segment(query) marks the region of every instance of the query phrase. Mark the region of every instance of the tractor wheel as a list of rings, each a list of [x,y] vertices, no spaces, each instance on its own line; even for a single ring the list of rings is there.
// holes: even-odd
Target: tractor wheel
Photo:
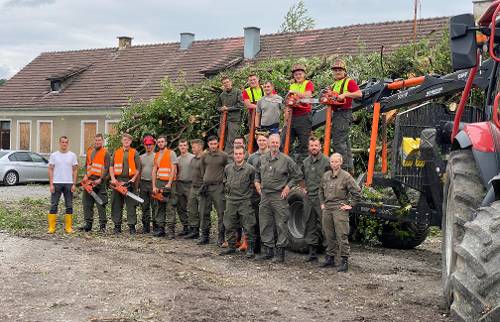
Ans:
[[[450,289],[450,284],[451,276],[456,267],[456,257],[455,246],[461,242],[464,234],[464,225],[473,219],[473,210],[478,208],[485,194],[485,190],[471,150],[457,150],[450,153],[445,177],[443,198],[442,233],[443,237],[442,244],[442,284],[444,297],[448,307],[452,301],[452,295]]]
[[[292,251],[296,252],[303,253],[307,252],[308,248],[304,238],[305,231],[307,219],[304,212],[304,204],[305,196],[300,189],[293,189],[290,193],[287,199],[289,205],[290,213],[290,217],[287,223],[288,229],[288,248]]]
[[[390,223],[388,224],[383,224],[382,229],[382,233],[379,237],[379,241],[381,242],[383,246],[387,248],[402,249],[411,249],[421,244],[425,240],[427,236],[429,231],[427,223],[405,223],[401,224],[397,223]]]
[[[456,257],[455,269],[451,276],[450,289],[453,301],[450,308],[450,314],[453,319],[459,321],[500,321],[500,200],[491,204],[491,206],[482,208],[477,211],[473,220],[464,224],[464,234],[461,242],[455,247]]]

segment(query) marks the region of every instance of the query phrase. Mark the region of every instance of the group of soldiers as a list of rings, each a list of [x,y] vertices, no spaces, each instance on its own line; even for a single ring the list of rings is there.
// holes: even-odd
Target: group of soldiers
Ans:
[[[100,231],[106,232],[106,209],[107,195],[105,182],[109,175],[111,188],[126,185],[129,192],[137,193],[145,201],[141,204],[143,233],[151,233],[156,237],[196,239],[199,245],[208,244],[210,239],[212,206],[217,216],[217,245],[224,248],[219,255],[230,255],[242,250],[247,258],[253,258],[258,253],[257,260],[270,260],[280,263],[285,261],[285,249],[288,244],[288,231],[287,224],[290,214],[287,198],[292,189],[300,189],[304,196],[305,240],[310,250],[306,262],[318,261],[318,249],[325,239],[327,247],[325,259],[319,266],[326,267],[336,266],[335,255],[339,255],[338,271],[347,272],[349,252],[349,211],[360,196],[360,189],[348,171],[353,169],[347,132],[352,117],[350,107],[338,108],[333,114],[338,121],[332,129],[335,138],[345,142],[333,142],[335,153],[328,158],[321,153],[321,141],[311,134],[311,105],[301,103],[298,108],[283,111],[283,99],[275,93],[272,82],[266,82],[261,86],[256,75],[252,74],[248,80],[250,86],[242,92],[233,88],[231,80],[226,77],[222,79],[223,92],[220,94],[217,107],[220,112],[227,113],[227,123],[224,152],[220,149],[218,136],[208,136],[206,150],[202,139],[188,141],[182,138],[178,143],[178,155],[167,146],[167,138],[161,135],[156,139],[149,135],[143,138],[145,152],[141,155],[131,146],[132,138],[127,132],[122,135],[121,146],[111,154],[105,149],[102,135],[96,134],[94,145],[87,152],[85,181],[93,183],[92,191],[105,202],[99,205],[89,191],[83,191],[84,226],[80,228],[87,232],[92,230],[94,205],[99,213]],[[137,217],[135,200],[113,188],[111,196],[111,215],[116,235],[122,232],[122,213],[125,206],[130,234],[136,234]],[[256,133],[257,151],[248,156],[244,138],[238,135],[243,106],[250,110],[256,109],[255,118],[249,119],[260,129]],[[335,81],[332,87],[351,104],[353,98],[360,97],[355,82],[346,78],[345,65],[341,60],[333,64]],[[283,139],[279,128],[281,113],[285,118],[292,117],[291,134],[298,139],[297,153],[301,156],[297,163],[280,150]],[[302,97],[311,97],[314,88],[311,81],[305,80],[305,67],[295,64],[292,74],[295,81],[290,87],[290,92]],[[176,213],[183,229],[175,235]],[[48,163],[54,172],[58,166]]]

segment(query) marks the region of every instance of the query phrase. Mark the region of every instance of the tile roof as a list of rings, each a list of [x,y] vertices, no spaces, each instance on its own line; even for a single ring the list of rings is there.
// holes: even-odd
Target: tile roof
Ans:
[[[0,108],[35,107],[88,107],[101,108],[126,106],[130,100],[146,100],[157,96],[161,90],[160,82],[165,76],[177,81],[180,75],[189,83],[199,82],[208,74],[215,73],[219,70],[239,64],[243,61],[244,37],[239,37],[194,41],[189,49],[179,50],[179,42],[159,44],[134,46],[125,49],[111,48],[42,53],[2,86],[0,86]],[[356,55],[363,47],[365,52],[379,51],[382,44],[385,52],[390,52],[402,45],[411,42],[413,24],[412,20],[380,23],[364,24],[296,32],[261,35],[261,50],[254,61],[264,60],[269,58],[325,56],[336,55]],[[418,39],[427,38],[432,41],[439,39],[449,23],[447,17],[419,19],[417,33]],[[68,77],[68,82],[59,93],[50,91],[50,79]]]

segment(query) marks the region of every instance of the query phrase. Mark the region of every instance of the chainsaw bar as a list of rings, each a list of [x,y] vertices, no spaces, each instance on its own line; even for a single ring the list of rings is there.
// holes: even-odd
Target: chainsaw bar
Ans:
[[[130,192],[127,192],[125,196],[129,197],[134,200],[142,204],[143,202],[144,204],[144,199],[143,199],[140,197]]]
[[[92,191],[89,193],[92,197],[98,204],[102,206],[103,204],[104,206],[104,203],[102,199],[101,199],[99,195],[98,195],[93,191]]]

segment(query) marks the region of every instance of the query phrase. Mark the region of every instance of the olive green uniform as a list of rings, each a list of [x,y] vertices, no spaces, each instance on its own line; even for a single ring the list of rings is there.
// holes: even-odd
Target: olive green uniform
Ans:
[[[192,181],[190,172],[189,165],[194,156],[192,153],[186,153],[188,154],[178,156],[178,172],[176,181],[175,185],[176,197],[176,206],[177,214],[179,219],[185,230],[189,226],[188,217],[188,202]]]
[[[261,199],[260,195],[253,185],[252,190],[251,203],[253,211],[255,215],[256,220],[255,231],[255,250],[258,251],[260,250],[260,243],[261,241],[260,236],[259,213],[259,208]],[[258,150],[256,152],[252,153],[249,157],[247,162],[255,168],[257,168],[259,162],[262,155],[262,151]]]
[[[175,213],[174,209],[175,191],[175,184],[173,184],[170,190],[170,194],[164,196],[164,201],[161,202],[155,199],[156,209],[154,218],[156,225],[160,228],[166,228],[169,235],[174,235],[175,231]],[[177,166],[177,157],[174,151],[165,148],[163,153],[170,153],[170,159],[173,167]],[[156,187],[160,189],[166,190],[166,187],[169,181],[164,181],[157,178],[156,181]],[[161,151],[157,161],[159,163],[162,157]]]
[[[104,158],[104,169],[101,178],[102,180],[100,184],[95,186],[92,190],[103,200],[103,205],[99,205],[89,193],[83,189],[82,202],[84,217],[86,224],[91,226],[93,222],[93,215],[94,205],[96,205],[99,217],[99,222],[101,227],[106,225],[107,221],[106,214],[106,205],[108,201],[106,186],[106,181],[108,176],[110,163],[110,155],[107,151]],[[91,160],[93,160],[97,151],[94,147],[91,156]],[[93,175],[88,178],[91,180],[96,180],[100,177]]]
[[[208,151],[201,156],[201,164],[203,176],[203,185],[206,186],[206,193],[201,196],[202,204],[200,209],[203,210],[201,218],[201,231],[206,234],[210,231],[211,223],[210,212],[213,204],[216,210],[218,218],[218,227],[219,237],[224,237],[224,228],[223,219],[225,207],[225,201],[223,179],[225,166],[229,163],[229,157],[225,152],[219,151],[214,152]]]
[[[269,248],[285,248],[288,243],[288,233],[287,224],[290,214],[287,200],[281,198],[281,193],[285,186],[291,187],[298,183],[302,178],[302,174],[300,169],[290,157],[280,152],[276,156],[272,156],[270,151],[261,156],[257,169],[256,182],[260,182],[261,186],[261,199],[259,213],[260,232],[263,245]],[[275,230],[277,230],[277,240],[275,240]]]
[[[224,217],[224,225],[226,229],[226,239],[230,247],[234,247],[236,242],[236,237],[235,232],[241,225],[244,229],[248,239],[249,247],[253,247],[254,243],[255,229],[256,220],[252,209],[251,202],[252,192],[255,180],[255,168],[245,162],[240,166],[235,163],[228,164],[225,168],[224,173],[224,180],[226,203],[226,207]]]
[[[349,212],[340,209],[342,204],[347,204],[353,206],[360,198],[361,189],[355,182],[352,176],[344,170],[340,169],[335,175],[332,171],[325,172],[322,178],[319,191],[320,202],[325,206],[322,213],[322,221],[323,229],[327,243],[327,247],[326,254],[330,256],[335,256],[338,250],[341,257],[348,257],[350,253],[350,248],[348,239],[349,231]]]
[[[155,203],[152,197],[152,180],[151,176],[154,163],[154,158],[155,152],[145,153],[140,156],[141,164],[141,176],[139,188],[140,190],[140,196],[145,202],[141,204],[142,214],[142,221],[144,228],[150,224],[152,217],[152,213],[155,214]],[[156,225],[156,224],[153,219],[153,224]]]
[[[321,210],[319,196],[319,187],[324,173],[330,169],[329,160],[326,156],[320,153],[316,156],[310,155],[303,161],[302,167],[302,171],[304,175],[305,186],[307,192],[304,207],[304,214],[307,218],[304,236],[305,242],[310,246],[319,246],[321,239],[322,241],[321,218]]]
[[[201,209],[200,211],[201,197],[199,191],[203,183],[203,175],[201,163],[201,157],[194,156],[189,165],[191,176],[192,184],[189,192],[188,203],[187,205],[188,209],[188,220],[189,226],[196,230],[198,230],[200,226],[200,219]]]
[[[127,223],[129,226],[136,225],[137,221],[137,217],[136,210],[137,202],[134,200],[121,194],[113,189],[111,199],[112,203],[111,207],[112,213],[112,219],[115,226],[121,226],[122,220],[122,210],[125,203],[127,215]],[[129,151],[124,151],[123,162],[123,170],[121,174],[115,177],[116,181],[127,182],[131,179],[128,174],[129,172],[128,155]],[[141,171],[141,166],[139,154],[136,151],[134,159],[134,162],[136,166],[136,171]],[[134,192],[134,183],[128,191]],[[114,156],[111,159],[111,166],[114,166]]]
[[[232,153],[233,147],[233,139],[237,136],[241,126],[241,113],[243,109],[244,103],[243,105],[242,95],[241,91],[233,87],[229,92],[224,91],[219,95],[217,103],[217,110],[222,113],[221,108],[222,106],[226,106],[228,108],[227,113],[227,121],[225,135],[225,143],[224,152],[228,153]],[[219,130],[219,137],[220,135],[220,128]]]

